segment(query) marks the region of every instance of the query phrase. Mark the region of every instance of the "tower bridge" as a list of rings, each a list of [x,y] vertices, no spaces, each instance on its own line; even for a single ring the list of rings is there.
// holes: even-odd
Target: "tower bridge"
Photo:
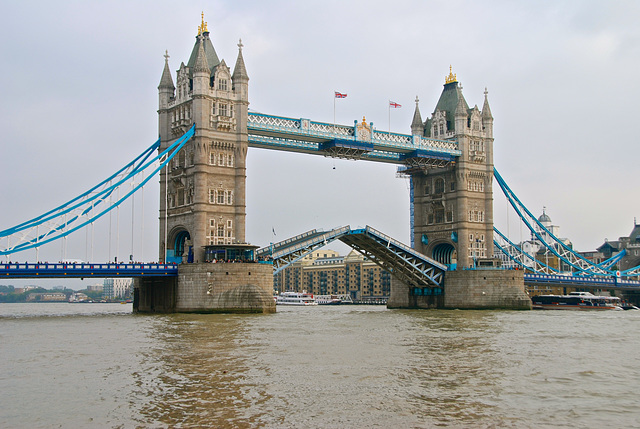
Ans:
[[[494,169],[493,119],[486,89],[482,106],[469,107],[455,74],[450,70],[433,112],[424,121],[417,100],[409,135],[380,131],[364,118],[349,125],[325,123],[303,118],[291,118],[249,111],[249,78],[240,41],[233,70],[217,56],[205,21],[201,22],[189,60],[178,67],[174,84],[167,53],[159,85],[159,141],[115,175],[79,197],[39,217],[0,232],[0,238],[6,237],[7,245],[0,255],[36,248],[88,225],[114,208],[106,203],[119,187],[136,180],[134,190],[118,201],[116,205],[158,173],[160,188],[158,265],[143,264],[129,268],[96,264],[80,267],[32,264],[0,264],[0,274],[16,277],[69,275],[98,276],[108,272],[136,277],[134,309],[141,312],[202,311],[275,312],[273,297],[273,272],[338,238],[390,272],[393,277],[389,306],[407,308],[530,308],[531,303],[524,291],[524,282],[640,287],[639,282],[611,280],[611,264],[590,264],[570,249],[561,248],[557,239],[531,216]],[[289,151],[332,157],[397,164],[399,173],[410,179],[411,247],[403,244],[371,227],[352,230],[349,226],[326,232],[314,230],[262,248],[248,244],[245,234],[246,214],[246,155],[249,147]],[[520,249],[497,231],[494,237],[493,212],[493,177],[532,232],[582,277],[561,276],[542,264],[530,263]],[[519,264],[518,269],[502,270],[499,254]],[[637,275],[640,271],[637,267],[625,271],[625,275]],[[601,276],[590,282],[588,276]]]

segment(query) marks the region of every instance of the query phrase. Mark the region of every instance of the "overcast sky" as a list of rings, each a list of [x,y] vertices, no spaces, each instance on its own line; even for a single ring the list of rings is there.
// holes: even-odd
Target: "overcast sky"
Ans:
[[[640,210],[637,182],[640,149],[637,141],[640,56],[640,3],[633,1],[379,1],[192,1],[186,6],[174,1],[40,1],[4,2],[0,9],[0,127],[2,131],[0,163],[0,230],[40,214],[77,195],[109,176],[157,139],[158,87],[167,49],[173,77],[181,62],[188,61],[203,10],[217,55],[233,68],[241,37],[249,81],[250,109],[264,113],[333,122],[334,90],[349,94],[337,103],[336,122],[349,125],[365,116],[376,128],[409,134],[417,95],[424,120],[432,113],[451,65],[469,105],[482,106],[485,86],[494,118],[495,166],[523,202],[538,216],[544,206],[563,237],[571,239],[578,250],[593,250],[605,240],[628,235]],[[247,175],[247,239],[262,247],[274,239],[284,239],[312,228],[370,225],[404,242],[409,243],[409,196],[407,179],[395,178],[395,166],[361,161],[336,161],[329,158],[250,148]],[[144,236],[134,238],[133,251],[135,259],[157,260],[159,183],[154,179],[144,192]],[[119,259],[127,259],[131,251],[131,208],[120,213]],[[514,223],[506,227],[507,212],[501,192],[494,186],[496,225],[519,241],[520,228]],[[88,249],[85,233],[67,243],[67,258],[85,259]],[[94,260],[106,260],[116,254],[114,240],[110,255],[105,241],[94,244]],[[63,250],[58,244],[40,251],[40,259],[59,260]],[[393,110],[388,124],[388,100],[402,104],[402,108]],[[35,252],[21,254],[16,259],[35,260]]]

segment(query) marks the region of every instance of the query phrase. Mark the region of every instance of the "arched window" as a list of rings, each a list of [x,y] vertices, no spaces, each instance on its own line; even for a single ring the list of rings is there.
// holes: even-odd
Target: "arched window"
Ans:
[[[437,195],[438,194],[444,193],[445,188],[445,184],[444,179],[440,178],[437,178],[434,183],[434,191]]]

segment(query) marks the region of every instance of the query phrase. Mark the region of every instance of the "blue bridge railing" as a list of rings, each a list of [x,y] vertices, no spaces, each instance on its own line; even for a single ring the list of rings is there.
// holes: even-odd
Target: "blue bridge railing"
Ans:
[[[172,264],[142,263],[75,263],[0,263],[0,278],[71,278],[100,277],[104,278],[119,277],[144,277],[177,276],[178,272],[178,265]]]

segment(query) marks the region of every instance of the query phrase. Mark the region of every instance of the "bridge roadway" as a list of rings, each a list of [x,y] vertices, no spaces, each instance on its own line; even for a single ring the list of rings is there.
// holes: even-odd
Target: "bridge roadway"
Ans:
[[[540,274],[524,273],[524,281],[526,285],[551,286],[563,286],[579,288],[602,289],[635,290],[640,290],[640,280],[627,280],[614,277],[582,276],[560,275]]]
[[[278,272],[316,249],[324,246],[335,239],[341,240],[404,281],[424,287],[442,287],[447,267],[417,252],[409,247],[370,227],[352,230],[347,226],[328,231],[313,230],[257,250],[258,256],[273,258],[274,272]],[[179,264],[135,263],[0,263],[0,278],[100,278],[167,277],[178,276]],[[553,275],[524,273],[525,284],[544,286],[550,285],[592,289],[640,290],[640,280],[628,280],[612,277]]]
[[[402,134],[379,131],[369,125],[354,121],[354,126],[348,126],[312,121],[308,119],[296,119],[253,112],[249,112],[247,125],[249,146],[253,147],[297,152],[342,158],[367,160],[405,165],[409,167],[428,165],[444,166],[455,160],[461,153],[456,142]]]
[[[63,263],[0,263],[0,278],[110,278],[121,277],[125,278],[142,277],[164,277],[177,276],[178,272],[178,265],[172,264],[140,263],[106,263],[102,264],[98,263],[71,263],[67,264]]]

